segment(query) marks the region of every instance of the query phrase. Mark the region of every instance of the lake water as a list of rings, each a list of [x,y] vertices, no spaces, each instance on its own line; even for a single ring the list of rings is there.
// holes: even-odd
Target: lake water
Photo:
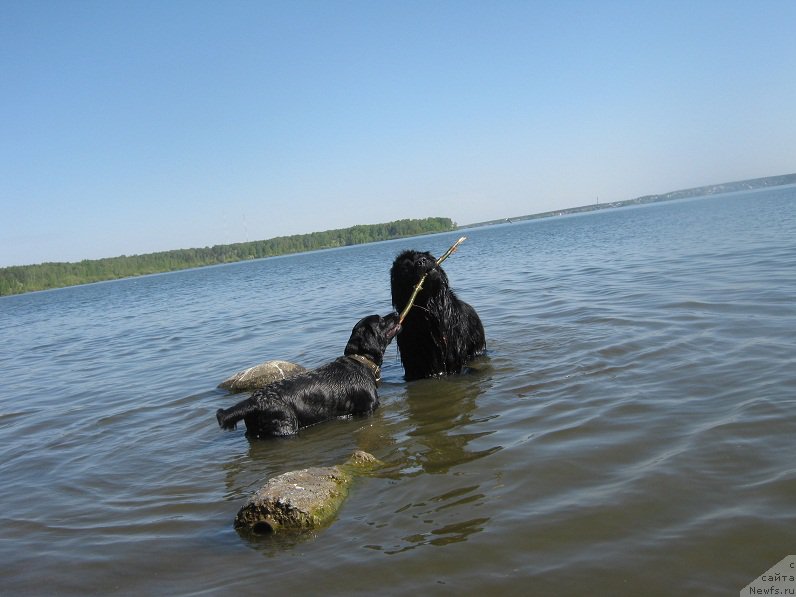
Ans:
[[[796,548],[796,186],[473,229],[445,266],[454,288],[481,313],[490,350],[472,374],[406,383],[393,344],[385,356],[380,408],[372,417],[324,422],[291,439],[248,441],[242,431],[219,431],[213,412],[240,399],[215,387],[231,373],[265,360],[283,359],[314,367],[341,354],[353,324],[365,314],[390,312],[388,269],[395,254],[408,247],[441,254],[460,234],[436,235],[50,291],[0,299],[0,588],[2,594],[301,594],[476,595],[492,590],[503,594],[732,595]],[[232,529],[234,515],[247,498],[270,477],[289,470],[342,463],[355,448],[367,450],[386,463],[376,474],[359,478],[332,525],[309,535],[245,538]]]

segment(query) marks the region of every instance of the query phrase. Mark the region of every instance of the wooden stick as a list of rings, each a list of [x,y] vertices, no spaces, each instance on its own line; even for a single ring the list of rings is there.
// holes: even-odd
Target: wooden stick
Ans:
[[[429,272],[426,271],[415,286],[412,294],[407,304],[399,315],[399,325],[402,324],[412,307],[417,296],[422,288],[423,283]],[[458,239],[441,257],[436,260],[435,267],[438,266],[446,259],[457,250],[458,246],[468,238],[464,236]]]

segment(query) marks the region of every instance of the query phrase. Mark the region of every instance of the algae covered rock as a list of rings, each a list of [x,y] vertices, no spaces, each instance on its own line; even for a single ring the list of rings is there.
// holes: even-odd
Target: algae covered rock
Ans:
[[[358,472],[363,472],[382,463],[368,452],[356,451],[345,464],[326,467],[315,467],[285,473],[271,479],[253,495],[239,511],[233,523],[236,529],[257,534],[267,534],[285,530],[299,531],[316,529],[331,520],[347,496],[350,484]]]
[[[275,381],[290,377],[306,370],[304,367],[287,361],[279,360],[271,360],[238,372],[225,380],[217,387],[234,392],[249,391],[255,390],[263,387]]]

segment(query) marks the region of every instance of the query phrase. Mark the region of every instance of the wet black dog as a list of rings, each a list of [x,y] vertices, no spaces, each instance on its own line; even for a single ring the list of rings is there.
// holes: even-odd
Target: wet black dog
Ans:
[[[443,269],[435,264],[436,258],[428,252],[407,250],[397,256],[391,268],[391,289],[393,306],[400,312],[408,302],[415,286],[424,273],[428,273],[421,290],[402,325],[402,332],[397,341],[400,356],[407,380],[462,372],[468,361],[486,350],[485,334],[481,320],[473,307],[458,298],[450,288],[448,278]]]
[[[226,410],[220,408],[216,414],[219,425],[225,429],[235,429],[238,422],[244,419],[248,437],[257,437],[294,435],[300,428],[340,416],[369,413],[378,407],[377,385],[384,353],[390,342],[400,329],[396,312],[383,317],[372,315],[364,318],[355,325],[341,357],[316,369],[274,382],[256,391],[247,399]]]

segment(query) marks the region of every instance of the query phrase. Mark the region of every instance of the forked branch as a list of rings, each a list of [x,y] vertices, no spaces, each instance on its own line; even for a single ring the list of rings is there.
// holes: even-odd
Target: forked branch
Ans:
[[[426,272],[419,280],[415,286],[409,300],[399,316],[399,324],[402,324],[412,307],[417,296],[422,288],[422,286],[429,272]],[[465,241],[467,237],[463,236],[458,239],[443,255],[436,260],[435,267],[438,266],[446,259],[455,252],[460,244]]]

